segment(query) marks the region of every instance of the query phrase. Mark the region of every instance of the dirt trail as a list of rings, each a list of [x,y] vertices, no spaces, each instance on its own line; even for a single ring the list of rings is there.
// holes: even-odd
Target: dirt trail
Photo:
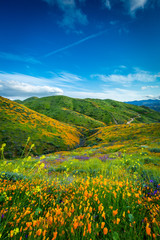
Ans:
[[[135,120],[135,118],[138,118],[142,116],[139,114],[135,117],[130,119],[126,124],[129,124]]]

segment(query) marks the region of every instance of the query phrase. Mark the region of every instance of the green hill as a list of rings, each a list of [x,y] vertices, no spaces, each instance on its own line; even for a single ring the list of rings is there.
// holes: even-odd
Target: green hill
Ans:
[[[151,123],[160,122],[160,113],[145,107],[141,107],[128,104],[111,100],[89,99],[79,99],[62,96],[53,96],[49,97],[39,98],[32,97],[23,101],[14,102],[0,96],[0,144],[4,143],[8,144],[5,150],[6,157],[19,156],[21,155],[28,137],[31,137],[30,145],[28,145],[28,151],[32,142],[36,146],[32,152],[35,155],[45,154],[51,152],[70,149],[92,143],[86,139],[87,137],[92,135],[98,131],[98,129],[105,129],[107,125],[116,125],[120,127],[128,122],[141,123]],[[98,137],[92,140],[96,142],[101,141],[99,137]]]
[[[31,138],[31,142],[28,145],[28,151],[31,144],[35,144],[35,147],[33,149],[33,154],[43,154],[60,150],[65,150],[73,148],[79,144],[80,140],[80,133],[75,127],[65,124],[29,109],[25,106],[9,100],[0,96],[0,145],[6,143],[5,153],[6,157],[19,156],[22,154],[25,145],[29,136]]]
[[[108,100],[92,99],[82,99],[72,98],[64,96],[49,96],[51,97],[35,98],[30,98],[20,102],[29,108],[54,119],[67,123],[88,128],[94,128],[101,127],[107,125],[118,124],[122,124],[127,123],[130,119],[134,118],[134,123],[145,123],[160,122],[160,113],[145,107],[142,107],[116,101],[107,99]]]

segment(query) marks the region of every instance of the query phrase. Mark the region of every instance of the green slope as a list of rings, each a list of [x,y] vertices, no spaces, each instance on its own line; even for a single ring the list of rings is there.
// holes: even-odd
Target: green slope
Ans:
[[[22,102],[27,107],[52,118],[67,123],[79,126],[90,128],[95,128],[105,126],[105,124],[101,119],[101,111],[98,110],[100,109],[95,109],[89,101],[82,100],[80,99],[76,99],[63,96],[51,96],[53,97],[48,97],[40,98],[36,99],[32,98],[27,99]],[[95,118],[93,117],[99,114],[99,118]],[[91,109],[91,113],[87,111]],[[93,112],[96,111],[95,113]]]
[[[109,126],[97,129],[96,133],[93,134],[86,139],[86,146],[95,146],[101,148],[105,147],[108,151],[116,151],[120,149],[129,149],[134,151],[141,150],[142,146],[144,145],[145,147],[154,145],[152,146],[159,148],[160,125],[160,123],[152,123],[148,124],[140,123],[132,123],[128,125],[124,124],[115,126]]]
[[[160,113],[150,109],[143,107],[128,104],[112,100],[106,99],[108,100],[92,99],[82,99],[72,98],[64,96],[50,96],[52,97],[35,98],[31,98],[27,99],[22,102],[25,106],[45,115],[57,120],[75,125],[84,127],[91,128],[101,127],[105,125],[120,124],[126,123],[128,121],[132,118],[134,118],[134,122],[141,123],[145,123],[160,122]]]
[[[12,101],[2,97],[0,97],[0,145],[6,143],[5,153],[6,157],[19,156],[22,154],[25,145],[28,137],[32,138],[28,146],[28,150],[32,143],[36,145],[32,152],[35,154],[43,154],[60,150],[65,150],[73,148],[79,144],[80,140],[80,132],[74,127],[64,123],[58,121],[36,112],[24,106]]]

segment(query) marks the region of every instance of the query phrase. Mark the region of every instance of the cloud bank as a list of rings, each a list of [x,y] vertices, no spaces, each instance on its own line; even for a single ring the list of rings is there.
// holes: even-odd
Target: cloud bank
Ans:
[[[146,97],[141,95],[141,93],[137,91],[124,89],[118,88],[114,88],[116,89],[111,89],[105,90],[104,88],[103,92],[84,91],[71,91],[73,92],[68,91],[64,91],[64,95],[66,95],[72,97],[79,98],[83,98],[106,99],[110,99],[120,101],[126,101],[139,100],[146,99]]]
[[[145,71],[139,70],[135,73],[126,75],[118,74],[105,75],[101,74],[95,74],[90,76],[93,78],[97,78],[102,81],[107,82],[118,83],[124,85],[122,84],[127,84],[135,81],[142,82],[154,82],[160,78],[160,73],[158,74],[150,74],[152,73]]]
[[[34,96],[41,97],[55,95],[61,95],[63,94],[63,90],[57,87],[53,87],[48,85],[44,85],[45,80],[47,83],[47,79],[33,77],[21,74],[10,74],[0,73],[0,94],[1,96],[13,99],[18,99],[16,98],[23,99]]]
[[[12,99],[20,99],[22,100],[26,98],[34,96],[41,97],[49,96],[54,95],[65,95],[70,97],[81,98],[92,98],[107,99],[111,99],[119,101],[125,101],[140,100],[145,99],[152,95],[152,97],[157,98],[159,95],[159,84],[160,74],[153,74],[141,70],[137,71],[137,72],[133,74],[124,75],[120,74],[104,75],[97,74],[90,77],[94,78],[94,84],[90,83],[91,85],[89,91],[87,86],[85,87],[87,80],[77,75],[71,73],[65,72],[56,73],[52,72],[47,72],[50,76],[49,78],[37,77],[22,74],[18,73],[10,73],[0,72],[0,95]],[[139,81],[139,83],[135,85],[135,81]],[[138,87],[134,88],[134,85]]]

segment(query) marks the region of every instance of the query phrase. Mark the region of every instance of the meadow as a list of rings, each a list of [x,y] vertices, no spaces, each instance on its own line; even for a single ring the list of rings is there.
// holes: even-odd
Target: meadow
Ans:
[[[107,240],[133,240],[160,239],[160,122],[160,114],[148,108],[135,106],[110,100],[81,99],[74,99],[63,96],[54,96],[39,99],[35,98],[28,99],[20,104],[0,96],[0,220],[0,239],[7,240],[30,240],[34,239],[43,240]],[[27,108],[28,104],[32,109]]]
[[[82,147],[69,151],[63,151],[36,157],[32,156],[32,149],[35,146],[30,144],[32,139],[28,138],[25,148],[20,158],[8,160],[4,158],[5,144],[2,143],[0,167],[1,171],[0,186],[0,239],[13,239],[17,240],[30,239],[41,239],[45,240],[64,239],[78,240],[83,239],[91,240],[98,239],[118,240],[125,239],[160,239],[160,164],[159,160],[160,154],[160,147],[158,129],[153,132],[153,125],[147,125],[148,136],[140,144],[140,140],[146,135],[145,131],[139,133],[139,138],[128,139],[127,131],[123,130],[123,139],[119,133],[119,141],[115,137],[113,129],[116,126],[111,126],[112,134],[109,141],[106,129],[88,138],[88,140],[93,146]],[[104,140],[102,142],[94,144],[96,136]],[[110,147],[106,148],[108,143],[113,143]],[[134,124],[126,128],[134,128]],[[149,126],[152,133],[153,134],[149,134]],[[32,146],[28,150],[27,145]],[[122,144],[118,143],[123,140]]]

